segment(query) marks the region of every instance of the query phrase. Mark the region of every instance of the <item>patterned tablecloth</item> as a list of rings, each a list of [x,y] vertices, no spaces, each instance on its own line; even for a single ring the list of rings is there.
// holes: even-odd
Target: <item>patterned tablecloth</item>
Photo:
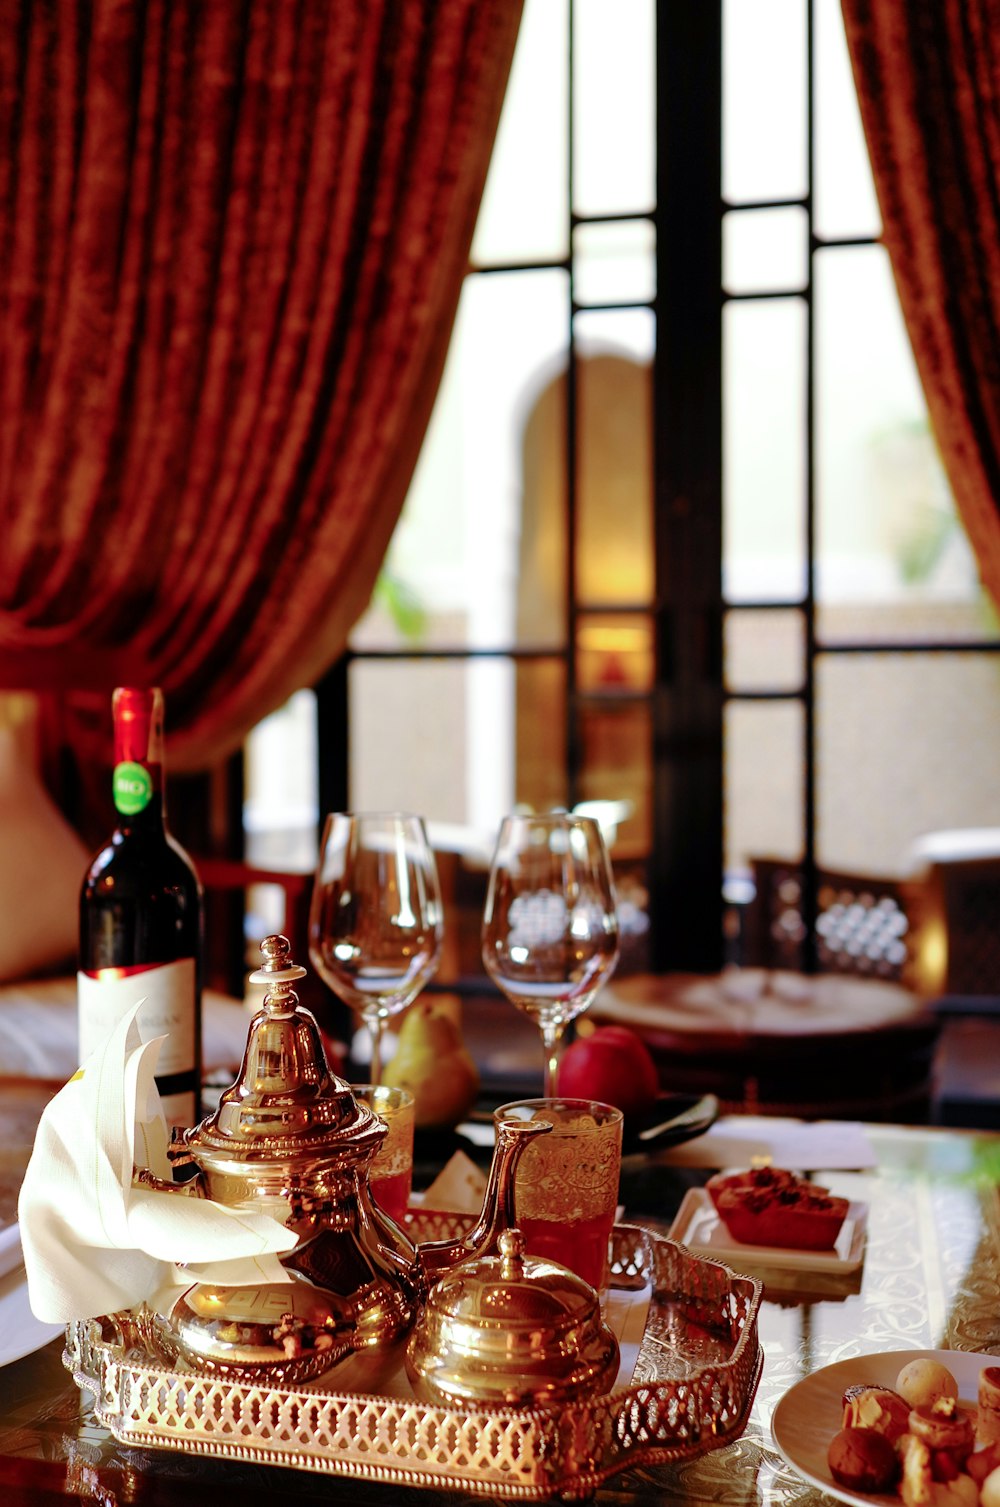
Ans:
[[[878,1164],[873,1170],[816,1175],[835,1192],[868,1205],[864,1267],[851,1275],[763,1271],[767,1295],[760,1314],[765,1369],[748,1426],[739,1442],[686,1464],[621,1474],[596,1494],[602,1507],[637,1507],[641,1503],[724,1503],[731,1507],[816,1505],[828,1500],[784,1462],[771,1441],[770,1422],[775,1406],[791,1386],[826,1364],[878,1351],[946,1348],[1000,1354],[1000,1136],[871,1125],[867,1128]],[[164,1503],[204,1500],[209,1489],[236,1492],[244,1503],[323,1499],[363,1507],[470,1503],[483,1498],[464,1492],[446,1494],[340,1480],[252,1464],[221,1462],[121,1447],[96,1425],[88,1396],[78,1394],[61,1367],[59,1342],[0,1371],[0,1481],[103,1496],[108,1501],[142,1501],[147,1490]],[[642,1205],[630,1204],[629,1215],[666,1230],[687,1189],[706,1172],[658,1161],[623,1186]]]

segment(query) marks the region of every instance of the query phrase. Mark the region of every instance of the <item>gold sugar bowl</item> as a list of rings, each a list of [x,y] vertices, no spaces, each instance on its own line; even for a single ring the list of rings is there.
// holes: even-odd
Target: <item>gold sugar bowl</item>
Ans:
[[[619,1370],[619,1347],[613,1331],[603,1322],[598,1296],[586,1282],[556,1262],[526,1256],[523,1234],[514,1226],[499,1235],[499,1253],[467,1261],[446,1273],[432,1288],[407,1345],[406,1370],[415,1393],[423,1402],[449,1407],[480,1403],[490,1406],[556,1405],[609,1391]]]

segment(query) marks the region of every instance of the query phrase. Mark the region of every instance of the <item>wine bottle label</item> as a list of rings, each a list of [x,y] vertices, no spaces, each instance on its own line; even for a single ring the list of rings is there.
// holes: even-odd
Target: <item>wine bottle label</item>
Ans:
[[[123,815],[136,815],[148,806],[153,795],[154,785],[150,770],[142,764],[134,761],[125,760],[116,765],[113,774],[113,798],[116,809]]]
[[[157,1079],[193,1072],[196,1060],[195,959],[186,958],[163,964],[100,968],[92,971],[80,970],[77,975],[78,997],[79,1061],[83,1062],[106,1038],[128,1010],[141,998],[144,1002],[138,1016],[138,1024],[144,1042],[165,1034],[156,1069]]]

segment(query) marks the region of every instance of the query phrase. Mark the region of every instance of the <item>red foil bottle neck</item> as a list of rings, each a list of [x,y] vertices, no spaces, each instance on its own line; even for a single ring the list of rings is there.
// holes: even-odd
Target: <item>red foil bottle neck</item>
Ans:
[[[164,707],[162,691],[158,688],[119,687],[114,691],[112,702],[114,725],[114,761],[116,765],[125,762],[161,766],[163,756],[163,735]]]

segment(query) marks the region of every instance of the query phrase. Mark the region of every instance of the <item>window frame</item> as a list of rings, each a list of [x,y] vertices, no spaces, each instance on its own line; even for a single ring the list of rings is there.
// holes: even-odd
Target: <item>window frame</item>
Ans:
[[[511,646],[500,649],[350,649],[317,685],[320,811],[348,808],[349,666],[362,659],[560,659],[566,675],[565,778],[567,805],[580,799],[584,755],[583,718],[602,696],[580,687],[578,628],[585,614],[603,609],[576,596],[578,365],[575,316],[596,306],[577,304],[574,283],[574,230],[582,224],[649,218],[656,236],[656,293],[650,302],[600,306],[651,308],[656,326],[653,385],[654,600],[634,608],[653,617],[655,673],[650,692],[628,692],[650,705],[652,826],[646,872],[650,911],[649,964],[653,971],[715,972],[727,961],[724,838],[724,722],[727,705],[735,701],[794,702],[802,708],[801,764],[803,972],[817,968],[817,669],[824,655],[1000,652],[1000,640],[823,643],[818,634],[816,584],[816,457],[814,277],[817,257],[845,248],[880,245],[878,236],[823,238],[816,233],[813,210],[816,162],[814,56],[817,0],[806,0],[807,185],[803,197],[731,202],[722,198],[723,0],[658,0],[656,9],[657,147],[656,203],[652,209],[605,217],[569,215],[565,259],[470,269],[470,276],[559,268],[569,275],[567,430],[566,644],[561,650]],[[727,602],[723,593],[723,311],[728,301],[764,298],[801,298],[805,312],[805,467],[803,490],[806,566],[802,598]],[[782,207],[802,208],[807,216],[808,270],[804,287],[729,294],[723,286],[723,228],[726,215]],[[763,610],[801,613],[804,638],[803,677],[798,687],[725,688],[723,638],[728,614]],[[575,105],[571,64],[568,98],[570,144]],[[573,57],[573,0],[569,0],[569,57]],[[573,202],[573,152],[569,149],[569,205]]]

